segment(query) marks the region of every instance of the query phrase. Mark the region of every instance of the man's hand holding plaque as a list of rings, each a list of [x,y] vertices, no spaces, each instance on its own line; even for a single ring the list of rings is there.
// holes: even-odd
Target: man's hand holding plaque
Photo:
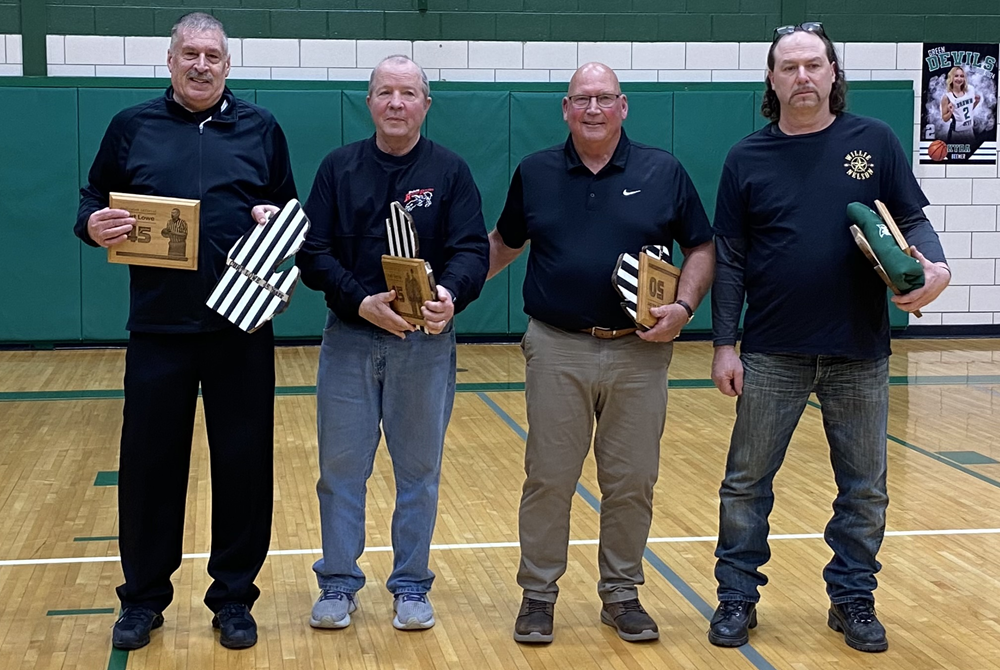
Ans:
[[[644,246],[639,254],[623,254],[619,257],[612,280],[615,289],[623,299],[622,306],[642,332],[657,328],[661,318],[666,314],[664,307],[673,304],[677,296],[677,289],[681,271],[669,263],[670,258],[669,253],[664,247],[658,245]]]
[[[88,223],[88,231],[95,242],[108,249],[108,262],[197,271],[198,256],[200,200],[193,200],[111,192],[110,207],[92,214]]]
[[[366,298],[359,310],[360,315],[373,323],[402,337],[408,331],[401,328],[396,320],[387,318],[378,302],[388,306],[398,319],[409,325],[419,326],[431,334],[440,333],[454,314],[454,305],[446,288],[436,285],[430,264],[419,258],[419,242],[412,217],[399,202],[391,202],[390,207],[390,217],[386,222],[390,254],[381,256],[388,292]],[[384,323],[394,326],[389,329]]]

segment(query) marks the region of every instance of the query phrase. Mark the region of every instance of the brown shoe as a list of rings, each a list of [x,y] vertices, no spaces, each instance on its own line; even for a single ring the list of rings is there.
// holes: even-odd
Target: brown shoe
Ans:
[[[513,639],[521,643],[551,643],[554,637],[553,632],[554,603],[524,597],[515,624]]]
[[[659,635],[657,625],[642,607],[637,598],[620,602],[604,604],[601,611],[601,619],[602,623],[615,627],[620,638],[629,642],[652,640],[658,639]]]

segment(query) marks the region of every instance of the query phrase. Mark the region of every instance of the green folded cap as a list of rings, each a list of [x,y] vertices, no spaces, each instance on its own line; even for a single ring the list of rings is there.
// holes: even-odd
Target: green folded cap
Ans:
[[[923,267],[917,259],[908,255],[901,249],[891,232],[878,214],[862,203],[852,202],[847,207],[847,215],[851,222],[860,228],[889,279],[902,294],[924,286],[925,281]]]

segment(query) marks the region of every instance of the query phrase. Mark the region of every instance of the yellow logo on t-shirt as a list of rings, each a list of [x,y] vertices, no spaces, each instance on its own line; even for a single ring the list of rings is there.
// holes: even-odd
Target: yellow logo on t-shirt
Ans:
[[[863,180],[870,178],[874,172],[874,162],[870,154],[864,151],[858,150],[849,152],[845,157],[844,167],[847,168],[846,174],[854,179]]]

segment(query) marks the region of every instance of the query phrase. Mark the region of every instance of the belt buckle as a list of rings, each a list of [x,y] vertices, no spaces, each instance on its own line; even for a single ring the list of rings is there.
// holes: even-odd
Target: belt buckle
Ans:
[[[611,329],[593,326],[591,330],[592,336],[598,339],[616,339],[616,335],[619,329]]]

